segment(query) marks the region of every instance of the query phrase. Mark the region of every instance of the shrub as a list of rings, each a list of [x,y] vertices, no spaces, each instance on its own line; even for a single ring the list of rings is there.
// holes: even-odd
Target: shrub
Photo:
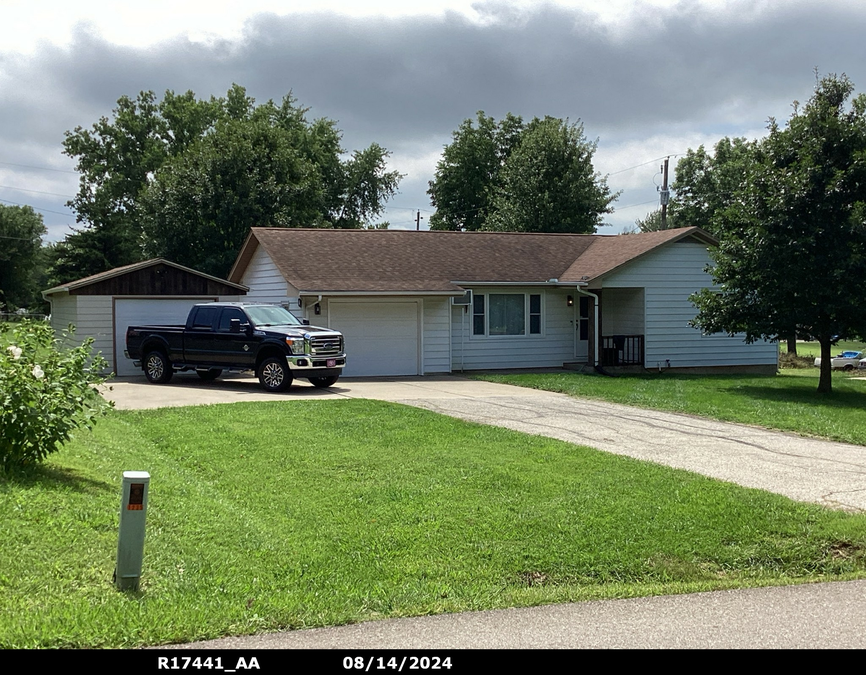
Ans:
[[[814,357],[806,357],[800,356],[786,352],[780,352],[779,359],[779,364],[780,368],[804,369],[814,367]]]
[[[91,428],[96,417],[112,406],[93,387],[106,381],[99,373],[108,365],[101,355],[91,356],[92,338],[88,338],[79,346],[68,348],[63,347],[75,331],[72,325],[57,338],[47,321],[26,321],[0,324],[0,467],[5,470],[37,463],[69,439],[72,432],[79,427]]]

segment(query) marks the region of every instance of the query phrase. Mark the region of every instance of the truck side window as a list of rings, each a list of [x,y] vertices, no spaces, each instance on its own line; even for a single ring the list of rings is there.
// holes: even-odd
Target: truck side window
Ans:
[[[192,328],[198,330],[210,330],[212,329],[220,309],[219,307],[199,307],[194,318]]]
[[[247,322],[246,316],[238,308],[224,308],[220,317],[218,329],[218,332],[225,333],[230,332],[231,323],[231,319],[239,319],[242,325]]]

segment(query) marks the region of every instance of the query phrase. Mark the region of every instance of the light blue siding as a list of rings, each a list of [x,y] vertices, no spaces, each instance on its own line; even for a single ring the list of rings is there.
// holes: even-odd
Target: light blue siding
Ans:
[[[542,333],[538,335],[506,336],[472,336],[472,308],[466,313],[462,307],[456,306],[451,310],[452,356],[452,371],[492,369],[547,367],[561,367],[564,362],[575,360],[575,337],[574,332],[575,306],[567,306],[567,296],[577,297],[575,291],[555,288],[524,286],[497,286],[493,287],[472,287],[474,294],[507,293],[540,294],[542,298]]]
[[[651,369],[659,365],[674,367],[693,367],[759,365],[777,364],[778,354],[777,344],[763,341],[749,345],[739,336],[730,337],[722,335],[706,336],[688,324],[698,312],[689,299],[690,295],[703,288],[712,286],[711,276],[703,270],[711,262],[706,244],[686,240],[665,246],[651,252],[605,277],[592,288],[602,288],[604,293],[603,308],[603,334],[612,334],[606,319],[609,311],[621,319],[622,313],[610,306],[621,292],[610,289],[644,288],[645,344],[645,365]]]

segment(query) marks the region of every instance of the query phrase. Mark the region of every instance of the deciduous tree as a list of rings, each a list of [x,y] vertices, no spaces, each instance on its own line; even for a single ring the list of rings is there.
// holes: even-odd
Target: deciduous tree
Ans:
[[[307,122],[305,108],[299,107],[291,95],[259,105],[237,84],[223,97],[199,101],[191,91],[178,95],[168,91],[160,102],[153,92],[143,92],[135,99],[121,97],[111,119],[101,118],[90,130],[79,127],[66,135],[65,153],[77,159],[81,176],[79,193],[70,203],[83,227],[71,234],[56,250],[55,276],[81,277],[157,254],[217,274],[226,274],[249,226],[282,226],[361,227],[382,212],[385,202],[395,193],[401,175],[386,170],[387,151],[375,144],[344,159],[336,123],[325,118]]]
[[[438,162],[434,180],[430,181],[428,193],[436,210],[430,220],[430,229],[471,231],[483,229],[491,210],[491,203],[498,183],[501,169],[520,139],[525,127],[521,117],[509,114],[499,122],[479,110],[475,123],[467,118],[452,135],[452,143],[445,147],[442,157]]]
[[[523,132],[519,142],[504,163],[493,201],[493,209],[483,229],[490,230],[540,232],[594,233],[602,221],[603,214],[612,212],[611,204],[618,196],[610,192],[605,179],[594,171],[591,159],[597,146],[585,138],[582,124],[549,117],[542,119],[534,119]]]
[[[866,314],[863,310],[863,299],[866,295],[866,96],[860,95],[850,100],[855,89],[847,77],[826,76],[817,83],[814,94],[804,107],[796,106],[784,129],[771,119],[768,136],[756,144],[754,157],[733,200],[715,217],[721,244],[714,252],[713,276],[719,291],[705,290],[693,297],[700,311],[694,323],[709,332],[744,333],[747,340],[774,339],[794,334],[820,342],[822,359],[818,392],[831,392],[831,344],[835,336],[866,337]]]
[[[34,308],[42,303],[39,291],[45,266],[41,238],[47,231],[43,223],[42,216],[28,206],[9,206],[0,204],[0,303],[3,307],[3,311],[12,311],[19,308]]]

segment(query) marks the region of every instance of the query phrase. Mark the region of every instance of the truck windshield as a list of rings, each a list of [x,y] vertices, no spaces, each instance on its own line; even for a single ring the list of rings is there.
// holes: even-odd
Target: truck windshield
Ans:
[[[262,327],[292,325],[302,325],[300,321],[292,314],[287,310],[278,306],[247,306],[245,310],[253,325]]]

